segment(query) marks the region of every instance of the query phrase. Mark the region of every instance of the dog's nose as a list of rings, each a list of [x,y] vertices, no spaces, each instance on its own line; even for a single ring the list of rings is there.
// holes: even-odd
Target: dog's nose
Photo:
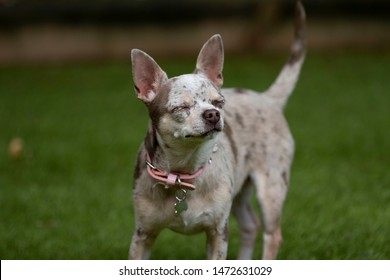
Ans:
[[[214,109],[208,109],[210,110],[206,110],[203,114],[203,118],[207,121],[212,124],[217,124],[219,122],[220,118],[220,112],[218,110]]]

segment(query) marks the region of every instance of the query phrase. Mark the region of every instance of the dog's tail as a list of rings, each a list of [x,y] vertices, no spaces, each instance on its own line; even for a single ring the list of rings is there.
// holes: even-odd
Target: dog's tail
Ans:
[[[297,0],[296,8],[294,34],[294,38],[293,42],[291,46],[290,54],[287,62],[282,69],[274,83],[270,87],[266,92],[267,95],[272,98],[276,102],[283,108],[294,88],[298,79],[300,73],[301,67],[305,58],[306,49],[305,46],[305,27],[306,17],[304,8],[301,2]]]

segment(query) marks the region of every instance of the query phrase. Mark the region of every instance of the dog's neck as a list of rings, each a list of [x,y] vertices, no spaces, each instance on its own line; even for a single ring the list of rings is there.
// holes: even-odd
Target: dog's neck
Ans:
[[[212,153],[216,151],[216,142],[215,138],[204,141],[193,141],[189,143],[180,141],[167,145],[162,139],[158,132],[154,130],[153,131],[149,130],[148,134],[145,140],[146,149],[151,158],[153,164],[164,171],[171,172],[177,172],[189,174],[193,174],[206,164],[210,160]]]

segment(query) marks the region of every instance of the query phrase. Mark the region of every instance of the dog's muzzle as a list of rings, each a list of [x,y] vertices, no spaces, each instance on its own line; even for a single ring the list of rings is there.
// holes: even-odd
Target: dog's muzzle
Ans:
[[[209,109],[204,112],[202,116],[206,122],[207,123],[214,125],[218,125],[217,124],[220,120],[220,112],[218,110],[214,109]]]

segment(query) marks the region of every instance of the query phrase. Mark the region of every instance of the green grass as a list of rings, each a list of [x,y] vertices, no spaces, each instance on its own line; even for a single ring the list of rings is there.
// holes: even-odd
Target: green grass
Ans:
[[[14,67],[0,68],[0,259],[126,259],[133,226],[133,213],[131,201],[133,164],[138,147],[143,138],[147,120],[146,111],[143,106],[134,96],[131,79],[130,63],[114,63],[87,64],[49,67]],[[390,125],[390,53],[341,53],[336,54],[309,54],[299,83],[285,111],[297,144],[290,189],[282,220],[284,239],[279,255],[279,259],[390,259]],[[256,56],[236,57],[227,55],[224,69],[225,87],[238,86],[264,90],[274,79],[283,63],[282,56]],[[165,230],[155,243],[152,259],[197,259],[205,257],[204,235],[184,236]],[[175,61],[163,59],[159,63],[171,76],[192,71],[194,61],[187,59]],[[23,158],[15,161],[8,158],[7,151],[8,143],[14,137],[22,137],[25,145]],[[236,222],[231,220],[229,258],[235,258],[238,246]],[[260,257],[261,241],[260,237],[257,243],[255,257]]]

